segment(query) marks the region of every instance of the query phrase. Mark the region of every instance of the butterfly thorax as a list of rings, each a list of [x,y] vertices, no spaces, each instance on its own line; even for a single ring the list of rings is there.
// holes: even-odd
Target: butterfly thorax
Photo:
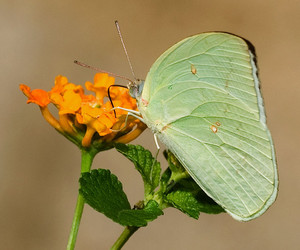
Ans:
[[[156,117],[155,121],[154,119],[153,121],[153,114],[152,116],[148,114],[148,109],[149,101],[144,98],[143,96],[144,92],[143,93],[144,87],[144,81],[140,80],[136,80],[138,81],[130,82],[128,85],[129,92],[131,96],[137,100],[138,109],[140,112],[145,123],[154,133],[158,134],[162,131],[167,127],[166,123],[162,121],[162,119]]]

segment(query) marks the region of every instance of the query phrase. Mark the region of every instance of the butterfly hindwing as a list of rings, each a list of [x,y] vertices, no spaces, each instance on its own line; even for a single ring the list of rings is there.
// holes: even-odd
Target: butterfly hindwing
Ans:
[[[152,66],[147,76],[142,94],[138,100],[140,112],[148,125],[177,157],[200,187],[229,213],[238,220],[250,220],[263,213],[275,199],[277,191],[277,178],[276,165],[272,140],[266,125],[263,103],[260,92],[255,63],[255,55],[249,48],[249,44],[240,37],[225,33],[212,32],[200,34],[183,40],[166,51]]]

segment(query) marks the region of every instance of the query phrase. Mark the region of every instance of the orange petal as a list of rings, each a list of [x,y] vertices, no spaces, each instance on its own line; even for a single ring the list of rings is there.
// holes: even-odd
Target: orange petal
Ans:
[[[58,75],[55,79],[55,85],[63,86],[68,83],[68,81],[67,77],[60,75]]]
[[[123,136],[122,136],[115,140],[116,143],[124,143],[124,144],[128,143],[133,140],[137,138],[147,127],[144,123],[140,123],[136,128]]]
[[[63,101],[63,97],[58,93],[53,92],[53,93],[50,92],[49,94],[51,102],[55,105],[60,105],[58,106],[62,105]]]
[[[88,104],[83,104],[81,107],[81,111],[80,113],[82,118],[79,120],[77,121],[84,124],[88,124],[91,120],[96,119],[103,113],[103,110],[99,108],[95,108],[91,106]]]
[[[67,90],[63,96],[63,102],[62,102],[60,107],[59,114],[75,114],[76,110],[77,112],[81,105],[81,100],[80,95],[76,93],[71,90]]]
[[[58,75],[55,79],[55,86],[51,89],[50,93],[62,93],[65,85],[68,84],[68,80],[67,77],[60,75]]]
[[[98,101],[101,106],[102,106],[104,97],[106,97],[109,86],[113,85],[115,81],[115,78],[110,76],[106,73],[96,73],[94,77],[94,84],[88,81],[85,84],[86,88],[91,91],[95,92],[97,101]]]
[[[106,73],[97,73],[96,75],[95,73],[94,80],[94,87],[103,87],[108,88],[109,86],[114,84],[115,78],[110,76]]]
[[[40,89],[36,89],[32,91],[31,90],[29,87],[23,84],[20,84],[20,88],[23,93],[28,97],[27,103],[35,103],[41,107],[46,107],[50,102],[50,98],[49,100],[48,93],[44,90]]]
[[[110,115],[106,113],[103,114],[97,119],[108,128],[111,128],[115,122],[115,120],[114,116]]]

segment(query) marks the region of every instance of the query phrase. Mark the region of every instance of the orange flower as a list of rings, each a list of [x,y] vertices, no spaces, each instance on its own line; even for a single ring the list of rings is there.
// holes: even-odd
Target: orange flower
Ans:
[[[95,75],[94,80],[94,84],[88,81],[85,84],[86,88],[91,91],[95,92],[97,101],[102,105],[103,104],[103,100],[107,95],[109,86],[113,85],[115,81],[115,79],[114,77],[110,77],[108,74],[104,73],[99,73]]]
[[[31,91],[29,87],[23,84],[19,87],[28,98],[27,103],[35,103],[39,105],[43,115],[46,120],[61,133],[81,147],[86,147],[95,146],[99,151],[112,147],[114,142],[126,143],[136,138],[147,126],[137,119],[129,116],[125,122],[128,112],[120,109],[116,109],[116,117],[112,109],[112,104],[108,101],[105,102],[105,98],[108,97],[108,87],[114,84],[115,79],[104,73],[97,73],[94,78],[94,85],[90,82],[86,82],[86,88],[94,92],[96,96],[90,95],[85,95],[82,87],[69,82],[67,78],[63,76],[57,76],[55,80],[55,86],[48,92],[39,89]],[[114,107],[122,107],[128,109],[137,110],[136,100],[130,96],[127,89],[116,87],[110,89],[110,94]],[[46,106],[50,103],[54,104],[58,110],[59,120],[55,119]]]
[[[38,89],[31,91],[31,89],[27,86],[23,84],[20,84],[20,88],[23,93],[28,97],[27,103],[35,103],[41,107],[46,107],[50,102],[50,100],[47,92],[41,89]]]
[[[62,94],[54,93],[50,95],[51,102],[57,105],[59,109],[59,114],[74,114],[80,109],[82,100],[80,95],[72,90],[67,90]]]

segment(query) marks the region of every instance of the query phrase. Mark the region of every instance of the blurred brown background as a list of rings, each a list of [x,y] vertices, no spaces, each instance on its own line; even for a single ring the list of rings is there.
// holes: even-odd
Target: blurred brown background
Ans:
[[[170,46],[187,36],[206,31],[225,31],[234,33],[249,39],[256,47],[268,122],[276,147],[280,181],[280,189],[277,201],[264,215],[253,221],[245,223],[237,222],[227,214],[215,215],[201,214],[198,221],[190,218],[174,209],[165,209],[165,215],[140,230],[129,240],[124,249],[258,249],[300,249],[300,217],[298,212],[300,205],[300,154],[299,150],[300,136],[299,124],[300,90],[299,86],[300,72],[299,62],[300,48],[300,1],[266,0],[241,1],[231,0],[165,1],[161,0],[143,1],[139,0],[123,1],[93,1],[31,0],[27,1],[1,0],[0,5],[1,104],[1,117],[0,218],[0,249],[65,249],[75,206],[80,168],[80,151],[59,134],[43,120],[38,108],[34,105],[26,105],[26,99],[18,88],[19,83],[25,83],[32,87],[50,90],[57,74],[64,74],[72,82],[83,85],[86,80],[92,80],[95,72],[74,65],[72,60],[77,59],[113,72],[132,77],[114,26],[114,19],[119,20],[129,53],[136,73],[140,78],[144,78],[155,59]],[[118,237],[123,228],[86,206],[82,220],[76,249],[108,249]],[[96,158],[93,168],[109,168],[122,182],[132,204],[142,198],[143,192],[141,179],[127,159],[113,150],[99,154]],[[147,131],[136,141],[155,152],[155,145],[151,133]]]

